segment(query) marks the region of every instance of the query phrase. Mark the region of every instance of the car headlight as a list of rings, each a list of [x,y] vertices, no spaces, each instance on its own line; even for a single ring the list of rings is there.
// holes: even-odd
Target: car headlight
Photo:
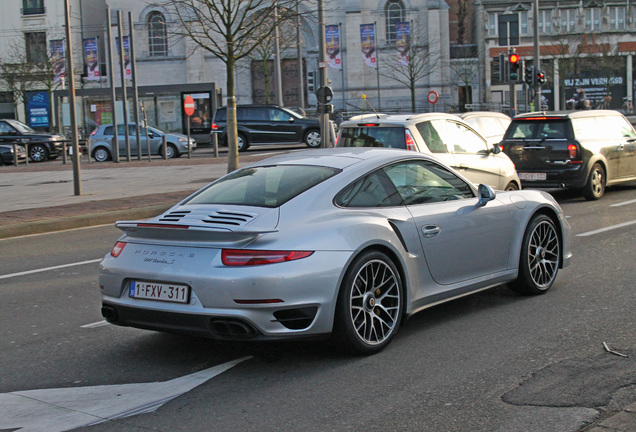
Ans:
[[[185,142],[188,140],[185,138],[179,138],[179,141],[181,142]]]

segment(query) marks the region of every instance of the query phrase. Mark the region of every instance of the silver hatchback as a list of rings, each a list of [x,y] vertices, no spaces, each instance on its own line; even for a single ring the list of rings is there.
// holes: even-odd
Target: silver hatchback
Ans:
[[[337,144],[338,147],[380,147],[399,148],[427,153],[432,155],[457,171],[476,184],[486,184],[498,190],[519,190],[521,184],[513,164],[509,157],[502,152],[499,146],[490,144],[477,132],[456,115],[441,113],[427,113],[425,114],[372,114],[353,117],[347,121],[341,123]]]
[[[129,123],[128,130],[131,156],[137,156],[139,147],[142,155],[147,155],[149,150],[151,155],[163,155],[162,140],[165,135],[167,142],[167,148],[166,153],[168,158],[175,158],[188,153],[188,147],[192,150],[196,149],[197,145],[194,139],[191,138],[189,143],[186,135],[171,133],[166,133],[152,127],[148,127],[147,140],[145,128],[140,128],[140,135],[141,141],[138,146],[137,140],[135,123]],[[112,159],[113,151],[112,147],[113,133],[113,124],[98,126],[91,134],[88,140],[88,150],[94,159],[99,162],[106,161]],[[122,156],[127,154],[125,135],[125,125],[120,124],[117,128],[118,134],[119,155]]]

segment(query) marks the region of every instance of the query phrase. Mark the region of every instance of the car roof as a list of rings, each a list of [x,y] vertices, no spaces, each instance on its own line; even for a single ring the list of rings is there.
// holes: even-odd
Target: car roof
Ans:
[[[496,117],[510,120],[510,116],[507,115],[503,113],[494,111],[469,111],[471,112],[467,112],[459,114],[459,116],[463,119],[465,119],[473,117]]]
[[[545,117],[561,118],[565,119],[572,118],[580,118],[604,116],[623,116],[620,112],[613,110],[577,110],[575,111],[551,111],[531,112],[517,115],[512,119],[541,119]]]
[[[250,167],[280,164],[325,166],[334,168],[341,169],[359,162],[365,161],[371,163],[374,161],[382,161],[387,163],[402,159],[421,159],[440,162],[432,156],[423,153],[410,151],[402,149],[397,149],[378,147],[338,147],[334,148],[304,150],[280,155],[265,159],[250,165]]]
[[[396,114],[374,113],[372,114],[365,114],[352,117],[340,124],[340,128],[352,125],[356,125],[361,122],[371,122],[381,124],[402,124],[421,121],[439,119],[462,120],[457,116],[452,114],[442,113],[414,113]]]

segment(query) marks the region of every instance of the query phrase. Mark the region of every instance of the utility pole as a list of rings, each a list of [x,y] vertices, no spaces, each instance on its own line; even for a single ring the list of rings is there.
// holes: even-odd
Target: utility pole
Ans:
[[[320,82],[320,86],[325,89],[328,85],[327,67],[326,40],[324,7],[324,0],[318,0],[318,15],[319,37],[319,60]],[[330,134],[329,127],[329,113],[323,113],[320,114],[321,134],[321,147],[324,148],[328,147],[330,143],[329,134]]]
[[[81,195],[80,151],[78,141],[75,99],[74,70],[72,49],[69,0],[65,0],[65,18],[67,50],[67,72],[69,87],[68,92],[71,122],[71,140],[73,152],[72,156],[74,185],[74,195],[78,196]]]
[[[539,38],[539,34],[538,17],[539,15],[538,0],[534,0],[533,5],[533,13],[534,17],[533,22],[534,44],[534,60],[533,58],[536,85],[534,102],[536,111],[542,111],[542,100],[541,93],[542,89],[541,84],[535,75],[541,70],[540,63]]]

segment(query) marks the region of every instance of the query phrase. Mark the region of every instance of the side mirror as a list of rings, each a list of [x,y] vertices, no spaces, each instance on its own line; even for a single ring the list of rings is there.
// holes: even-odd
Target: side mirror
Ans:
[[[484,206],[490,201],[494,200],[496,196],[495,191],[489,186],[484,184],[480,184],[478,188],[478,206]]]
[[[492,148],[492,153],[494,154],[498,154],[502,152],[501,148],[499,144],[494,144]]]
[[[295,121],[294,117],[290,117],[289,119],[289,123],[293,123]]]

